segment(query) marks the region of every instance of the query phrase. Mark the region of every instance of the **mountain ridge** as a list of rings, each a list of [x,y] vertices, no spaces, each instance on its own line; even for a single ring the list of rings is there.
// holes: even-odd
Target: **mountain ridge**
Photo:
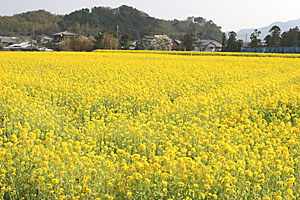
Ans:
[[[276,25],[280,27],[282,33],[289,30],[291,28],[293,28],[297,26],[300,28],[300,17],[299,19],[291,20],[284,22],[279,21],[271,23],[270,25],[259,28],[255,28],[251,29],[251,28],[246,29],[242,29],[237,32],[237,38],[242,40],[245,41],[250,42],[250,36],[254,31],[256,29],[259,31],[261,31],[260,37],[259,38],[263,41],[265,37],[269,34],[269,30],[274,26]],[[246,38],[247,36],[247,40]]]

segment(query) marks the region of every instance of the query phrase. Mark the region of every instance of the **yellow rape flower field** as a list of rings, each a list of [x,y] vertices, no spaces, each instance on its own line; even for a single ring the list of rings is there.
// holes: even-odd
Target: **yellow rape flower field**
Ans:
[[[0,199],[8,200],[51,199],[164,199],[168,200],[187,199],[299,199],[300,189],[300,58],[274,56],[268,57],[255,57],[210,54],[199,56],[135,52],[108,51],[87,53],[55,53],[4,52],[0,53]]]

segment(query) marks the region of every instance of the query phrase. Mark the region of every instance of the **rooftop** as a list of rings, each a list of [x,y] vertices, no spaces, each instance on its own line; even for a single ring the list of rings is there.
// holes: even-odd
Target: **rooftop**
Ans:
[[[66,36],[76,36],[77,34],[66,31],[62,32],[61,32],[53,34],[53,36],[61,36],[59,37]]]

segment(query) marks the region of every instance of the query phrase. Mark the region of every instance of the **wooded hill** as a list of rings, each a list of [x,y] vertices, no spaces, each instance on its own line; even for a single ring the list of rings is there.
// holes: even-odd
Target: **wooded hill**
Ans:
[[[201,35],[201,38],[210,39],[221,41],[222,39],[222,33],[219,27],[212,21],[199,17],[192,20],[164,20],[154,18],[143,12],[131,7],[124,5],[118,8],[96,7],[89,9],[81,9],[65,15],[56,15],[44,10],[32,11],[12,16],[4,16],[0,17],[0,35],[22,35],[41,34],[43,33],[48,34],[68,30],[80,34],[88,36],[94,36],[101,32],[106,32],[125,33],[129,34],[136,39],[145,35],[162,34],[166,34],[174,39],[182,39],[185,34],[192,33],[196,35]]]

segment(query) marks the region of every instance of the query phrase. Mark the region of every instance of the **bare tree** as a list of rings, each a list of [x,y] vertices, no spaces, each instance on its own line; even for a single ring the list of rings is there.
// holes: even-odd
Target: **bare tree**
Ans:
[[[59,45],[60,50],[65,51],[92,51],[94,47],[94,40],[93,38],[83,37],[79,37],[75,38],[65,38]]]
[[[64,38],[59,44],[59,49],[63,51],[72,51],[71,43],[71,39],[69,38]]]
[[[100,48],[101,49],[117,49],[119,44],[118,39],[113,36],[112,34],[104,33],[102,36],[97,42],[96,46]]]

